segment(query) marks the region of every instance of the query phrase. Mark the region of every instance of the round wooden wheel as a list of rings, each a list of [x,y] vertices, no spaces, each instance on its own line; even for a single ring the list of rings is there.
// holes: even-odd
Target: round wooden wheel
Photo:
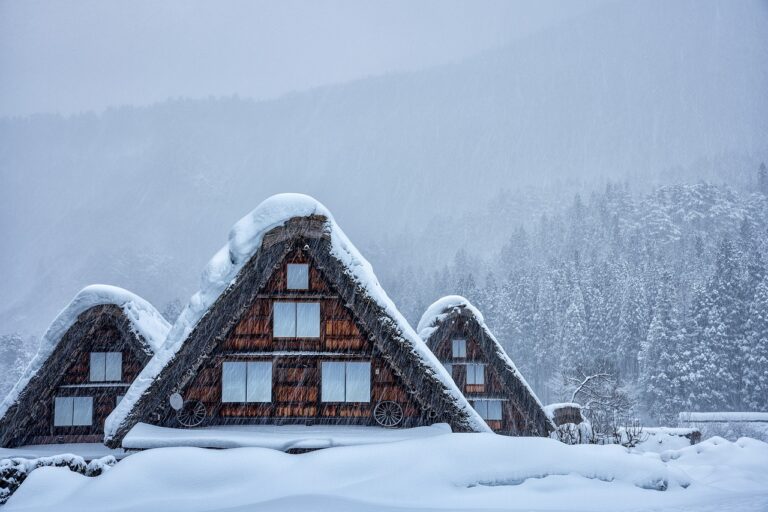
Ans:
[[[194,399],[193,401],[185,401],[181,409],[177,410],[177,420],[183,427],[195,427],[201,425],[206,416],[206,409],[203,403]]]
[[[381,426],[389,428],[397,426],[403,419],[403,412],[402,408],[398,403],[391,401],[380,401],[375,407],[373,413],[375,421]]]

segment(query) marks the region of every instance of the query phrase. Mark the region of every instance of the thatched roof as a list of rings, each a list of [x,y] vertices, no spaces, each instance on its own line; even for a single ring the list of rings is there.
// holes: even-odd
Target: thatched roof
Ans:
[[[170,328],[169,324],[152,305],[140,297],[121,288],[105,285],[93,285],[82,289],[64,309],[59,313],[42,338],[38,352],[0,406],[0,446],[5,445],[15,436],[24,431],[24,426],[34,421],[36,408],[48,405],[43,399],[54,391],[52,386],[64,373],[76,354],[80,351],[89,332],[96,326],[108,324],[117,328],[128,345],[144,360],[149,359],[161,346]]]
[[[468,336],[477,341],[492,367],[500,378],[509,398],[524,415],[527,421],[526,434],[545,435],[556,428],[547,416],[541,403],[535,394],[498,341],[488,328],[480,311],[464,297],[453,295],[440,299],[427,308],[418,325],[418,332],[430,348],[434,350],[439,344],[456,336],[460,324],[462,330],[461,335]]]
[[[229,241],[213,258],[204,271],[201,290],[194,295],[172,329],[164,347],[150,362],[136,379],[123,400],[108,418],[105,427],[105,444],[117,447],[125,435],[137,422],[148,420],[151,414],[167,404],[170,395],[180,390],[192,379],[207,357],[232,330],[287,255],[298,247],[304,251],[351,311],[370,340],[401,377],[418,403],[438,421],[446,421],[457,431],[489,431],[488,427],[466,400],[442,366],[397,309],[381,287],[370,266],[338,226],[329,211],[312,197],[296,194],[282,194],[268,199],[234,226],[230,232]]]

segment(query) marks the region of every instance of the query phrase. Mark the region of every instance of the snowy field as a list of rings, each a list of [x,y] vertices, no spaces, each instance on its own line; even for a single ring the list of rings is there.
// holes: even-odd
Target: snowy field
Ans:
[[[55,510],[59,512],[89,510],[112,511],[342,511],[506,510],[525,511],[726,511],[755,512],[768,510],[768,444],[745,438],[733,443],[717,437],[685,448],[660,453],[633,451],[616,446],[568,446],[549,439],[504,437],[491,434],[448,434],[440,436],[385,444],[331,448],[294,456],[262,447],[215,450],[195,448],[160,448],[131,455],[100,477],[88,478],[61,468],[42,468],[34,471],[7,504],[2,512]]]

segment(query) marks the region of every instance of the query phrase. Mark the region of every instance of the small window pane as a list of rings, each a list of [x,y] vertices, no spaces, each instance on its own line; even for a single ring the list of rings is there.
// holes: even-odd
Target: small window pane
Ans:
[[[90,355],[90,381],[105,381],[105,376],[106,353],[102,352],[92,352]]]
[[[72,425],[77,426],[86,426],[92,424],[93,400],[92,397],[73,397],[73,408]]]
[[[487,402],[487,420],[502,420],[502,404],[500,400],[492,400]]]
[[[120,394],[116,396],[116,407],[121,402],[125,395],[124,394]]]
[[[488,401],[475,401],[472,405],[478,413],[483,419],[487,419],[488,411]]]
[[[301,289],[303,290],[308,289],[308,282],[309,274],[308,270],[309,266],[306,264],[287,264],[287,289]]]
[[[466,357],[466,340],[462,339],[453,339],[452,353],[453,357],[458,358],[462,358]]]
[[[72,426],[73,410],[73,397],[56,397],[54,407],[54,426]]]
[[[224,362],[222,365],[222,403],[233,402],[246,402],[246,362]]]
[[[370,402],[370,375],[371,369],[370,362],[348,362],[346,365],[346,402]]]
[[[321,400],[324,402],[345,402],[345,364],[342,362],[322,362],[321,371]]]
[[[453,376],[453,372],[452,374],[453,369],[453,365],[449,363],[444,363],[444,366],[449,375],[451,375],[452,378]]]
[[[272,382],[272,362],[249,362],[247,365],[247,387],[246,402],[271,402]]]
[[[296,337],[318,338],[320,335],[320,303],[296,303],[297,308]]]
[[[290,302],[275,302],[273,306],[273,333],[274,337],[296,337],[296,303]]]
[[[484,364],[467,364],[467,384],[476,385],[484,385]]]
[[[122,381],[122,352],[110,352],[106,353],[105,376],[105,380],[110,381]]]

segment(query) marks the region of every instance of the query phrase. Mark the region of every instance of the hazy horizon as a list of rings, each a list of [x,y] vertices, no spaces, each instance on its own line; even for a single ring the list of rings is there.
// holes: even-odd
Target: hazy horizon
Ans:
[[[129,10],[120,1],[78,2],[63,6],[55,1],[15,2],[0,0],[0,72],[5,78],[0,84],[0,118],[38,114],[79,114],[126,106],[144,106],[172,99],[238,96],[260,100],[274,99],[296,92],[388,74],[422,69],[454,62],[497,48],[559,23],[611,0],[547,1],[534,4],[496,0],[469,3],[463,0],[409,2],[401,0],[379,4],[336,0],[322,4],[297,0],[277,3],[230,0],[209,5],[204,2],[132,2]],[[173,30],[177,24],[184,27],[181,33]]]

